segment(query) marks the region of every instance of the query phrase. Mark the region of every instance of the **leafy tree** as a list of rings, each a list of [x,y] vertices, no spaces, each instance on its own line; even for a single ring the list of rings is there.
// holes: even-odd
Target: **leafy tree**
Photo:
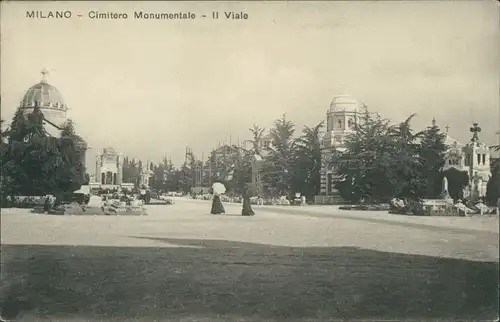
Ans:
[[[357,202],[364,198],[374,202],[386,202],[394,197],[417,199],[421,197],[426,186],[423,170],[422,162],[419,155],[419,147],[418,140],[423,133],[414,133],[411,128],[411,121],[415,115],[410,115],[406,120],[396,125],[391,125],[389,121],[367,112],[363,121],[355,126],[355,133],[346,138],[346,151],[338,155],[338,167],[337,172],[340,176],[340,182],[336,185],[341,195],[349,201]]]
[[[183,173],[181,169],[174,169],[171,174],[171,178],[173,178],[167,182],[169,182],[169,191],[176,191],[180,192],[181,191],[185,191],[183,188],[182,183],[182,179]]]
[[[207,161],[204,166],[204,169],[209,169],[207,170],[204,182],[208,185],[216,181],[224,184],[229,194],[233,193],[240,194],[243,188],[251,179],[251,156],[253,155],[250,151],[235,145],[224,145],[212,151]]]
[[[492,175],[487,185],[486,201],[491,205],[497,205],[498,199],[499,197],[500,199],[500,159],[498,159],[494,161],[492,168]]]
[[[270,132],[272,143],[269,147],[266,148],[267,154],[265,157],[265,163],[263,179],[266,185],[267,190],[273,195],[289,195],[292,191],[292,182],[295,159],[295,144],[293,137],[295,130],[295,125],[284,116],[282,118],[275,121],[274,126]]]
[[[29,133],[29,123],[28,118],[25,117],[22,109],[18,108],[15,113],[12,120],[10,128],[8,132],[9,142],[22,142],[27,134]]]
[[[58,189],[64,192],[71,192],[79,189],[85,181],[85,156],[87,145],[83,139],[75,133],[74,125],[71,119],[69,120],[62,129],[60,137],[58,140],[58,149],[64,166],[57,168],[56,175]]]
[[[33,112],[26,117],[22,116],[22,111],[19,110],[14,117],[12,124],[12,134],[10,138],[12,164],[16,165],[10,169],[10,175],[14,176],[19,190],[17,192],[23,195],[42,195],[48,193],[54,193],[57,188],[57,182],[55,170],[63,166],[63,162],[59,152],[57,138],[48,137],[44,130],[43,121],[43,114],[37,106]]]
[[[321,138],[321,130],[323,127],[323,122],[321,122],[313,127],[304,127],[302,136],[295,141],[296,149],[295,163],[293,171],[294,179],[294,185],[293,189],[295,192],[299,192],[309,198],[311,198],[320,193],[321,173],[321,155],[322,151]]]
[[[85,179],[84,158],[86,145],[84,141],[75,134],[73,125],[71,121],[62,129],[60,137],[52,137],[47,134],[44,128],[44,115],[37,106],[31,114],[24,116],[22,110],[18,109],[13,118],[8,135],[7,146],[3,146],[2,179],[2,190],[10,194],[33,195],[42,195],[47,193],[58,194],[65,192],[71,192],[80,188]]]
[[[162,177],[163,176],[159,175],[160,170],[158,166],[159,165],[154,164],[154,162],[150,162],[148,171],[152,171],[152,175],[149,182],[150,188],[151,188],[155,190],[162,190]]]
[[[397,188],[395,196],[402,198],[414,199],[418,199],[422,197],[427,187],[428,183],[423,172],[423,163],[419,154],[419,149],[420,145],[416,142],[423,136],[423,132],[414,133],[411,128],[411,122],[416,114],[411,114],[405,121],[401,122],[398,126],[394,126],[389,129],[389,133],[394,142],[394,148],[391,159],[392,163],[391,169],[395,175],[395,180],[392,182],[395,183]]]
[[[265,132],[265,128],[262,128],[255,124],[254,124],[252,128],[249,129],[253,136],[253,140],[251,140],[252,144],[252,151],[254,154],[261,155],[261,144],[264,132]]]
[[[175,179],[176,181],[175,171],[174,167],[172,163],[167,157],[163,157],[162,161],[159,165],[155,167],[154,174],[154,184],[152,185],[154,189],[166,191],[176,191],[176,184]]]
[[[191,151],[190,150],[187,154],[187,158],[184,169],[187,172],[185,178],[190,180],[188,182],[186,179],[187,188],[186,186],[187,190],[185,191],[189,191],[190,188],[195,186],[196,184],[196,180],[197,162],[196,158],[193,152]]]
[[[390,127],[390,123],[379,116],[366,113],[364,122],[355,125],[355,133],[347,137],[345,142],[346,150],[338,155],[338,164],[337,173],[340,177],[340,181],[336,186],[342,196],[352,202],[357,202],[363,198],[368,198],[372,200],[382,201],[396,194],[397,190],[396,184],[398,179],[392,168],[392,158],[394,154],[394,139],[389,135]]]
[[[252,170],[254,154],[252,150],[245,150],[238,147],[238,152],[235,159],[235,165],[233,175],[233,187],[236,193],[240,194],[240,195],[244,193],[248,186],[252,181]]]
[[[194,155],[191,151],[187,153],[187,158],[183,164],[180,169],[180,173],[178,175],[178,189],[188,193],[195,184],[195,172],[197,163]]]
[[[444,155],[447,149],[444,142],[446,136],[436,124],[435,120],[433,120],[432,125],[423,132],[421,143],[420,142],[419,154],[422,164],[427,187],[423,195],[427,198],[437,198],[441,192],[441,182],[442,174],[440,173],[445,161]]]
[[[16,172],[17,165],[12,160],[11,156],[11,152],[9,143],[9,137],[10,129],[4,129],[3,126],[5,124],[4,120],[1,120],[1,126],[2,124],[0,135],[1,135],[0,148],[0,164],[1,168],[0,177],[0,190],[1,204],[5,204],[7,196],[11,196],[15,194],[14,192],[18,190],[18,188],[16,185],[15,178],[11,175]]]
[[[232,180],[234,174],[234,170],[236,163],[238,159],[238,154],[239,152],[234,146],[224,145],[211,152],[209,167],[212,173],[211,181],[217,181],[221,182],[228,181]]]

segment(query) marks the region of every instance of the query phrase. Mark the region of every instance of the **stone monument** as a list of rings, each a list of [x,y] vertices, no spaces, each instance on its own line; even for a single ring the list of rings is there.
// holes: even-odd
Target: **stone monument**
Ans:
[[[149,188],[150,186],[150,179],[154,176],[154,172],[149,168],[151,168],[151,164],[149,160],[145,163],[145,167],[142,168],[140,175],[140,187],[144,187]]]
[[[449,194],[448,187],[448,181],[445,175],[442,180],[442,187],[440,197],[442,199],[449,199],[451,198]]]
[[[103,148],[103,152],[96,156],[96,172],[95,177],[98,181],[101,188],[118,189],[122,183],[123,165],[123,155],[117,152],[111,147]]]

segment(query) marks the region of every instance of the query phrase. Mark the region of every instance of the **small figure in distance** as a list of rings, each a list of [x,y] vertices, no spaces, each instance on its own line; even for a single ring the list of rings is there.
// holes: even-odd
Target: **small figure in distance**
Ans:
[[[242,206],[242,216],[254,216],[255,214],[251,206],[250,195],[251,195],[250,190],[247,186],[244,192]]]

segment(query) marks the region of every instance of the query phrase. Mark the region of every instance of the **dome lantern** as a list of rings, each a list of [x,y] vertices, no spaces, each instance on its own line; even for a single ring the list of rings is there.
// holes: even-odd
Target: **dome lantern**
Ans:
[[[42,68],[41,75],[42,73],[42,78],[41,82],[46,83],[46,76],[47,76],[49,72],[45,67],[43,70]]]

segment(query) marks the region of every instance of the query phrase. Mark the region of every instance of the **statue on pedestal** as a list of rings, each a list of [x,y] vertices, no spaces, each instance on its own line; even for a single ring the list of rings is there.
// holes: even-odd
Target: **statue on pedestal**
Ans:
[[[451,198],[448,191],[448,181],[445,175],[442,180],[442,190],[440,196],[443,199],[449,199]]]
[[[479,199],[485,196],[486,192],[484,188],[483,180],[480,176],[477,181],[477,185],[478,199]]]
[[[465,186],[462,191],[462,197],[465,199],[469,199],[471,195],[470,183],[469,185]]]

